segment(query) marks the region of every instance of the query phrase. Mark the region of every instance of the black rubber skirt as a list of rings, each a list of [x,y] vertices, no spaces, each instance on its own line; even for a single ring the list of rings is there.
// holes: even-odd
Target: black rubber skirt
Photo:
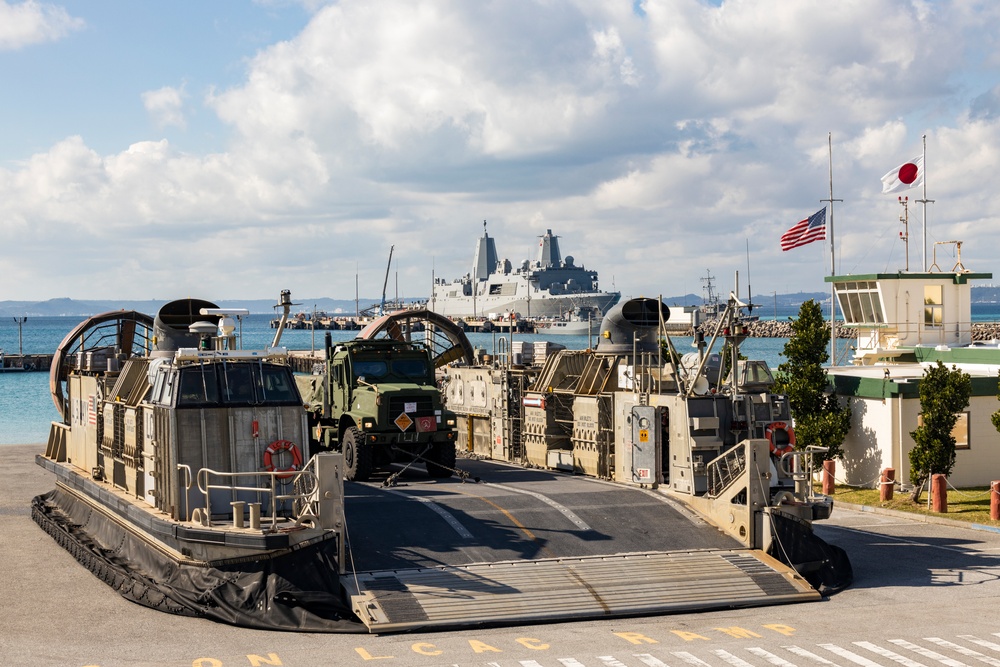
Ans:
[[[848,555],[842,548],[828,543],[814,533],[810,525],[795,517],[777,512],[771,512],[773,537],[768,554],[795,569],[818,591],[823,595],[828,596],[850,586],[853,581],[853,570]]]
[[[327,633],[367,632],[367,628],[354,617],[342,597],[336,560],[336,540],[325,540],[267,558],[212,566],[196,565],[176,560],[96,509],[67,492],[57,489],[32,499],[32,518],[79,562],[128,600],[155,609],[174,614],[205,618],[233,625],[257,629]]]

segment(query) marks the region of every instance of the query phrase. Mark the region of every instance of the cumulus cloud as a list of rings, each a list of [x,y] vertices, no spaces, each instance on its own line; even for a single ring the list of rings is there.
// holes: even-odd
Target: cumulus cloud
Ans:
[[[58,40],[75,30],[82,29],[85,24],[82,19],[71,17],[64,8],[31,0],[15,4],[4,0],[0,0],[0,50],[16,50],[30,45]]]
[[[502,254],[516,261],[530,255],[536,235],[548,228],[563,236],[562,248],[628,294],[655,293],[692,276],[744,266],[747,240],[763,266],[754,268],[755,283],[779,291],[823,288],[823,244],[781,254],[776,239],[828,196],[827,133],[833,135],[839,254],[857,257],[894,239],[898,205],[879,195],[879,176],[920,150],[922,134],[928,137],[928,171],[941,212],[933,234],[976,232],[997,213],[971,191],[969,170],[992,171],[1000,167],[995,68],[1000,61],[991,36],[1000,30],[1000,11],[984,0],[927,3],[914,0],[872,0],[862,3],[647,0],[639,5],[580,0],[471,4],[457,0],[344,0],[310,5],[311,18],[301,33],[251,55],[243,81],[192,101],[182,86],[149,90],[141,96],[148,114],[162,127],[183,127],[195,104],[205,104],[231,133],[223,151],[201,154],[182,152],[160,137],[129,137],[121,151],[101,156],[80,137],[70,137],[0,172],[0,225],[18,242],[37,234],[63,231],[81,247],[95,245],[130,262],[96,269],[107,283],[143,296],[142,281],[120,281],[122,268],[158,277],[172,273],[164,258],[200,267],[223,248],[231,260],[216,282],[223,298],[270,293],[279,264],[285,286],[300,294],[321,288],[332,296],[353,296],[353,268],[359,264],[381,274],[389,244],[395,244],[405,285],[428,285],[431,264],[439,277],[461,276],[485,218]],[[199,282],[173,267],[176,280]]]
[[[162,128],[173,126],[181,129],[185,128],[184,101],[186,95],[182,86],[178,88],[166,86],[159,89],[144,92],[141,96],[144,107],[154,120],[158,127]]]

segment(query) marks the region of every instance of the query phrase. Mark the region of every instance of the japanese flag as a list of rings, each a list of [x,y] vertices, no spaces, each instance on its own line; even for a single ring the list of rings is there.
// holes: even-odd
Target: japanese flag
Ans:
[[[919,186],[924,182],[924,170],[923,155],[913,159],[886,173],[882,178],[882,194],[889,194],[898,192]]]

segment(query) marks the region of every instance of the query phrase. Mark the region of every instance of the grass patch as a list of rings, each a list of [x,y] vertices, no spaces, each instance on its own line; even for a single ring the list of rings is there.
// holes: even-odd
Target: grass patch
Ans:
[[[948,489],[947,499],[948,505],[948,513],[939,513],[928,510],[926,489],[921,495],[921,501],[915,504],[910,499],[910,493],[896,491],[892,500],[884,502],[880,500],[879,491],[875,489],[866,489],[837,485],[833,495],[835,506],[837,501],[859,505],[864,505],[952,519],[988,525],[1000,525],[1000,521],[993,521],[990,517],[990,487],[977,487],[961,489]],[[817,485],[816,490],[821,492],[821,486]]]

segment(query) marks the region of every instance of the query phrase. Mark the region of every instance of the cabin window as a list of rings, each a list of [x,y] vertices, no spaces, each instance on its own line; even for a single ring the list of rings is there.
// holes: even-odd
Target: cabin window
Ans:
[[[956,414],[956,422],[951,432],[952,437],[955,439],[955,450],[967,450],[971,448],[970,442],[969,419],[970,413],[968,411]],[[918,426],[923,426],[923,414],[918,414],[917,422]]]
[[[939,327],[943,326],[943,286],[939,285],[926,285],[924,288],[924,324],[928,327]]]
[[[178,407],[214,404],[219,403],[219,391],[214,366],[199,365],[182,368],[180,378],[180,386],[177,403]]]
[[[156,374],[156,376],[152,393],[150,397],[150,402],[157,403],[162,403],[160,397],[164,387],[166,374],[161,372]]]
[[[174,390],[177,380],[177,375],[174,373],[166,374],[166,379],[160,401],[164,405],[170,405],[172,402]]]
[[[955,439],[956,443],[956,449],[970,449],[969,416],[970,412],[964,412],[959,414],[955,426],[952,431],[952,435]]]
[[[836,291],[839,303],[846,323],[860,325],[880,325],[885,323],[877,281],[860,281],[840,283],[836,284]]]
[[[263,394],[263,400],[272,403],[278,402],[283,403],[287,402],[298,403],[299,401],[293,378],[285,366],[260,366],[260,384]]]
[[[257,363],[237,363],[220,366],[222,373],[222,383],[221,394],[224,403],[234,405],[287,404],[298,404],[300,400],[289,367]]]
[[[246,364],[224,364],[223,389],[222,394],[226,403],[237,404],[251,404],[256,402],[254,387],[255,382],[250,365]]]

